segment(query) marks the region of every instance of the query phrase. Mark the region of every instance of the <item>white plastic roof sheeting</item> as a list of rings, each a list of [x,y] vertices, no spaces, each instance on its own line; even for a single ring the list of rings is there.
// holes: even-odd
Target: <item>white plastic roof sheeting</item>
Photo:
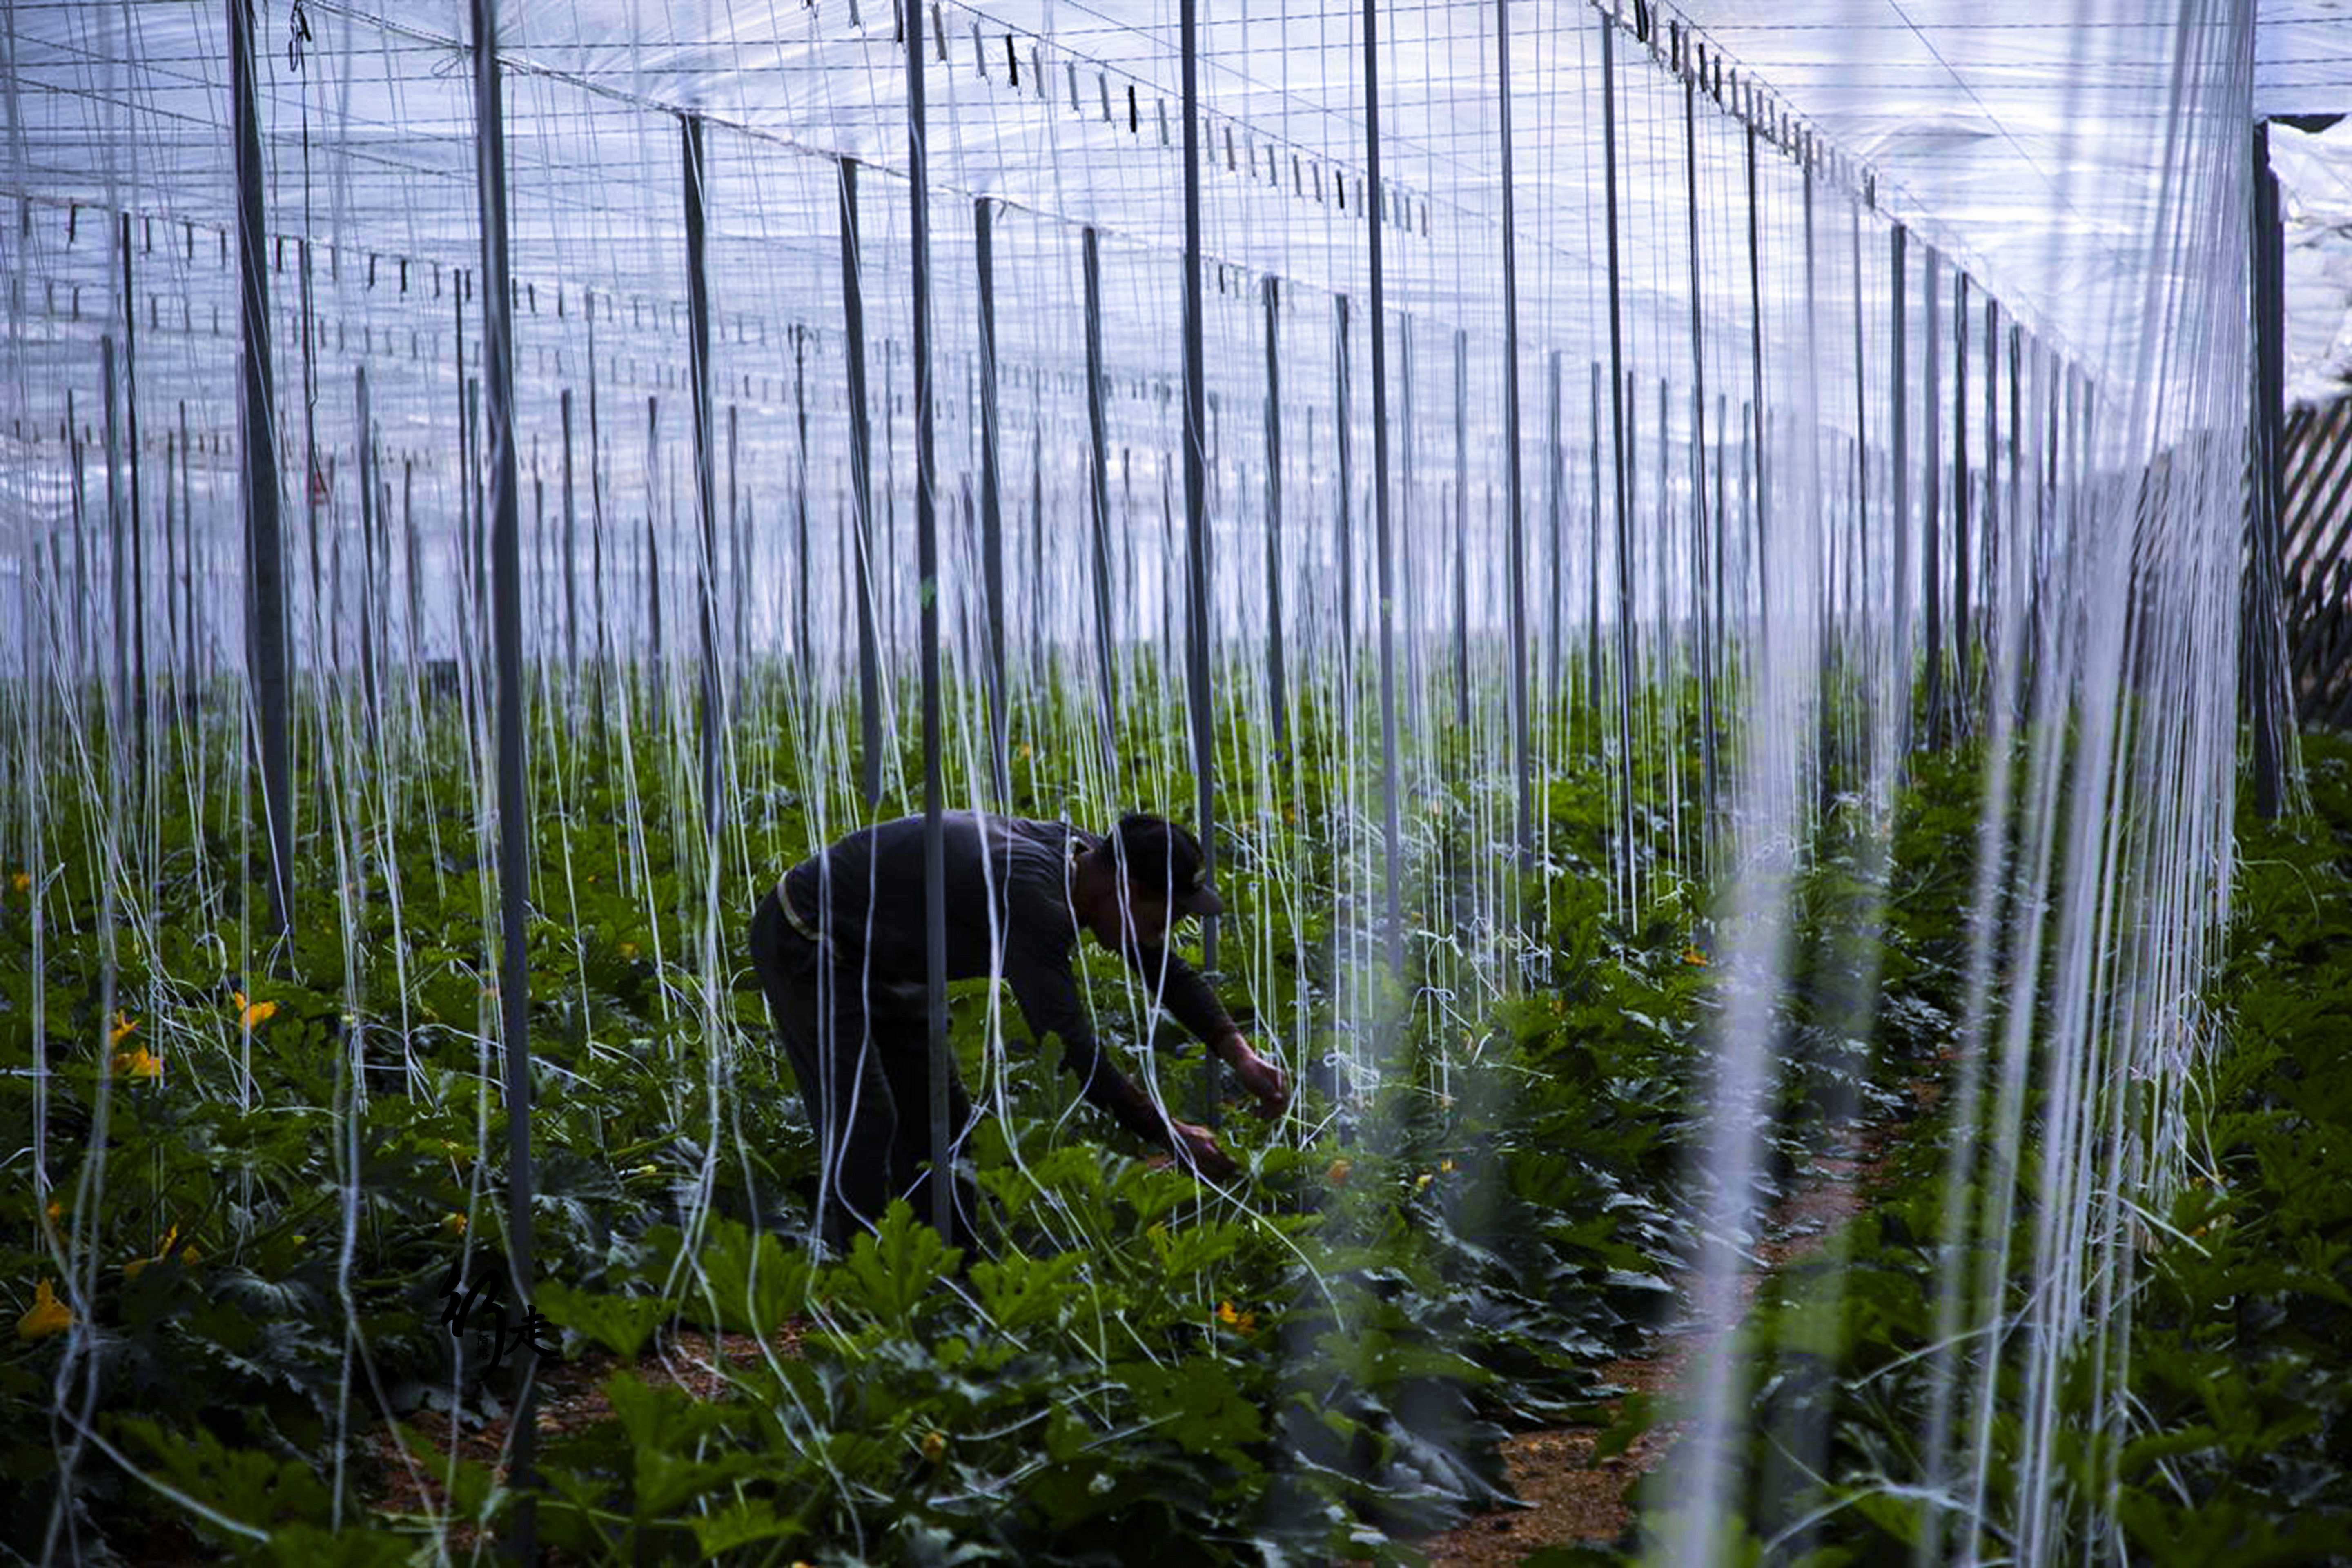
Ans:
[[[2189,92],[2177,78],[2176,8],[2137,0],[2053,6],[2044,0],[1693,0],[1678,11],[1736,75],[1875,174],[1880,202],[2078,354],[2129,363],[2137,351],[2130,305],[2168,187],[2159,142],[2179,115],[2242,108],[2224,28],[2191,44]],[[593,231],[611,276],[579,282],[650,295],[677,294],[678,157],[657,109],[692,110],[750,135],[713,153],[713,230],[775,245],[831,240],[830,180],[778,178],[773,149],[803,149],[904,168],[907,112],[893,0],[511,0],[503,8],[519,276],[583,270],[561,243]],[[1177,15],[1166,2],[927,4],[929,154],[934,188],[1087,224],[1155,251],[1180,248]],[[265,119],[271,140],[273,220],[339,244],[470,267],[478,256],[466,6],[313,4],[298,7],[310,37],[296,70],[287,5],[263,7]],[[230,217],[224,5],[35,5],[9,8],[10,169],[37,200],[166,210],[216,227]],[[1336,181],[1364,174],[1361,9],[1331,5],[1203,6],[1201,43],[1211,254],[1251,271],[1360,294],[1363,247],[1349,243]],[[1411,222],[1391,238],[1391,300],[1401,310],[1468,315],[1463,272],[1492,268],[1501,201],[1494,5],[1427,5],[1382,12],[1382,168]],[[1536,329],[1590,310],[1600,248],[1596,21],[1585,4],[1511,6],[1518,213]],[[2352,104],[2352,15],[2344,0],[2272,0],[2263,7],[2249,91],[2258,111]],[[1622,48],[1625,206],[1680,198],[1679,92],[1658,90]],[[1703,146],[1702,202],[1727,206],[1740,190],[1736,141]],[[1686,288],[1629,235],[1630,280],[1672,311]],[[829,289],[811,287],[784,315],[830,309]],[[771,293],[792,288],[781,259]]]
[[[1885,380],[1835,343],[1884,359],[1891,219],[1909,227],[1912,330],[1925,329],[1920,276],[1932,247],[2047,347],[2108,384],[2131,387],[2184,326],[2148,301],[2200,298],[2198,268],[2242,264],[2242,218],[2219,210],[2258,105],[2307,111],[2352,99],[2344,0],[2252,4],[2019,0],[1691,0],[1680,7],[1511,5],[1509,93],[1527,440],[1565,439],[1570,489],[1598,425],[1612,310],[1605,136],[1617,145],[1618,314],[1653,456],[1693,436],[1687,385],[1704,377],[1719,441],[1743,431],[1750,336],[1780,367],[1771,403],[1803,422],[1843,423]],[[647,511],[676,506],[686,386],[682,111],[705,116],[716,396],[737,414],[750,469],[780,472],[804,388],[831,489],[843,462],[839,157],[862,162],[860,252],[883,482],[904,488],[908,272],[905,72],[891,0],[512,0],[502,7],[520,426],[531,474],[551,478],[561,400],[596,359],[603,427],[642,442],[604,460]],[[1432,427],[1420,460],[1449,468],[1454,332],[1465,333],[1475,486],[1499,479],[1503,100],[1493,5],[1381,9],[1380,190],[1369,190],[1360,8],[1328,4],[1204,5],[1199,48],[1212,439],[1243,453],[1263,384],[1261,279],[1280,279],[1286,393],[1308,403],[1307,460],[1330,464],[1337,295],[1366,312],[1365,205],[1380,205],[1387,301],[1400,339],[1391,395]],[[1183,234],[1178,11],[1167,1],[922,5],[938,396],[949,471],[975,469],[975,198],[996,203],[995,303],[1011,410],[1049,455],[1074,428],[1084,353],[1080,226],[1101,230],[1103,341],[1122,486],[1150,512],[1175,442]],[[211,464],[212,505],[234,500],[236,301],[225,4],[14,4],[5,18],[12,332],[0,420],[20,442],[5,476],[36,514],[63,514],[66,425],[94,445],[100,337],[121,319],[115,212],[132,212],[141,401],[173,414]],[[354,367],[366,363],[388,458],[441,484],[457,474],[455,414],[479,368],[475,135],[465,5],[262,5],[260,79],[287,482],[301,484],[296,440],[352,451]],[[1677,44],[1706,67],[1705,93],[1671,70]],[[1054,458],[1056,511],[1075,497],[1075,458]],[[1603,45],[1617,85],[1604,114]]]

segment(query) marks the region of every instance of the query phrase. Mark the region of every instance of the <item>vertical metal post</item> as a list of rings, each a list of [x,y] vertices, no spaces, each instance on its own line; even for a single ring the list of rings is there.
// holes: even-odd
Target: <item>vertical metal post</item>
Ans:
[[[196,545],[193,510],[193,492],[190,478],[191,455],[186,401],[179,401],[179,479],[182,543],[180,590],[184,605],[181,618],[183,688],[192,698],[197,684],[197,645]]]
[[[1088,419],[1090,437],[1090,510],[1099,740],[1106,774],[1117,788],[1119,779],[1114,716],[1117,698],[1114,676],[1110,533],[1108,472],[1108,456],[1101,328],[1101,296],[1097,232],[1090,225],[1081,231]]]
[[[1283,511],[1279,332],[1280,310],[1277,280],[1270,275],[1263,280],[1265,351],[1265,426],[1267,535],[1265,559],[1265,589],[1268,634],[1267,679],[1274,742],[1277,750],[1287,749],[1288,740],[1281,578]]]
[[[1983,415],[1982,520],[1979,536],[1978,578],[1985,603],[1984,626],[1998,627],[2000,582],[1996,569],[1999,554],[1998,538],[2000,516],[1998,468],[2000,438],[1999,410],[1999,306],[1989,291],[1984,298],[1984,334],[1982,358]]]
[[[1458,327],[1454,333],[1454,551],[1455,714],[1456,726],[1466,731],[1470,721],[1468,621],[1468,576],[1466,426],[1467,363],[1466,331]]]
[[[1335,426],[1339,489],[1336,521],[1338,611],[1340,626],[1341,710],[1343,727],[1351,726],[1354,698],[1354,571],[1351,506],[1353,480],[1351,387],[1349,344],[1350,300],[1346,294],[1335,296]]]
[[[2254,343],[2251,432],[2254,472],[2251,511],[2242,679],[2252,734],[2252,765],[2257,815],[2273,821],[2284,808],[2291,700],[2282,608],[2284,545],[2281,531],[2284,465],[2284,253],[2277,180],[2271,167],[2266,122],[2257,122],[2253,132],[2250,251]]]
[[[1586,699],[1591,710],[1587,721],[1596,734],[1601,709],[1602,656],[1601,638],[1601,590],[1603,528],[1609,514],[1601,492],[1604,464],[1601,425],[1604,368],[1597,359],[1590,363],[1588,402],[1590,489],[1587,536],[1588,578],[1585,677]]]
[[[795,322],[793,327],[794,373],[793,394],[796,426],[794,506],[794,580],[796,597],[796,632],[795,651],[804,689],[814,675],[814,626],[811,615],[811,584],[814,574],[808,531],[808,425],[804,387],[804,361],[808,331],[805,326]]]
[[[1377,37],[1378,0],[1363,0],[1363,31],[1367,163],[1365,205],[1359,216],[1368,233],[1374,465],[1373,485],[1383,774],[1383,812],[1387,957],[1391,976],[1402,980],[1403,943],[1394,656],[1385,342],[1388,327],[1384,300],[1382,210],[1385,201],[1381,180]]]
[[[645,521],[645,567],[653,721],[656,732],[666,726],[667,685],[660,548],[656,519],[668,499],[656,489],[661,472],[658,431],[658,395],[648,394],[646,451],[648,500]]]
[[[1890,236],[1891,302],[1890,316],[1892,447],[1890,468],[1890,511],[1893,553],[1890,584],[1895,667],[1900,683],[1896,693],[1898,734],[1897,761],[1908,752],[1911,731],[1911,612],[1909,479],[1909,406],[1906,383],[1908,344],[1906,229],[1896,223]]]
[[[264,174],[253,64],[255,0],[228,0],[232,64],[231,91],[238,189],[238,240],[244,411],[242,437],[247,556],[248,674],[257,711],[264,809],[270,848],[270,921],[280,942],[290,937],[292,842],[290,810],[290,748],[286,700],[287,662],[280,505],[273,406],[267,244],[262,202]]]
[[[923,753],[923,850],[929,1030],[931,1224],[942,1237],[953,1237],[956,1203],[950,1121],[950,1079],[956,1069],[947,1032],[941,701],[940,658],[940,575],[935,500],[937,471],[929,326],[929,208],[922,5],[908,4],[905,55],[910,202],[911,368],[916,421],[916,495]]]
[[[1507,558],[1509,637],[1510,640],[1509,705],[1517,788],[1517,843],[1521,868],[1528,867],[1533,852],[1532,763],[1526,647],[1524,533],[1518,315],[1513,183],[1513,145],[1509,52],[1508,0],[1496,0],[1496,21],[1502,204],[1501,229],[1505,314],[1506,437],[1509,505]]]
[[[563,517],[562,548],[564,558],[564,607],[567,674],[576,683],[578,672],[577,583],[575,550],[574,457],[572,426],[572,390],[567,387],[561,389],[560,403],[562,471],[562,496]]]
[[[131,696],[130,629],[131,585],[129,580],[126,511],[121,481],[120,404],[116,345],[111,333],[101,337],[103,426],[110,603],[110,632],[114,644],[113,675],[106,717],[107,763],[110,788],[119,791],[132,764],[129,733]]]
[[[1958,733],[1968,730],[1969,693],[1973,681],[1970,521],[1969,513],[1970,489],[1968,428],[1969,279],[1964,271],[1956,276],[1953,320],[1949,329],[1954,351],[1952,484],[1954,588],[1951,620],[1956,658],[1953,679],[1953,715]]]
[[[1606,16],[1599,17],[1601,39],[1604,153],[1612,431],[1614,436],[1617,609],[1616,642],[1620,805],[1619,849],[1626,872],[1631,874],[1635,827],[1633,742],[1633,738],[1631,529],[1622,335],[1622,276],[1618,233],[1617,142],[1614,109],[1613,24]]]
[[[1398,312],[1398,345],[1402,411],[1398,423],[1402,458],[1401,478],[1396,487],[1399,511],[1396,519],[1392,574],[1399,581],[1405,631],[1401,654],[1403,676],[1402,722],[1418,733],[1423,727],[1423,705],[1425,687],[1421,631],[1425,619],[1422,603],[1423,580],[1415,552],[1418,540],[1414,504],[1421,465],[1413,374],[1413,323],[1409,312]],[[1377,208],[1372,221],[1376,231],[1382,220]]]
[[[1853,357],[1855,385],[1854,473],[1854,571],[1859,574],[1861,593],[1866,595],[1870,574],[1868,511],[1868,384],[1863,274],[1862,224],[1859,205],[1849,205],[1851,262],[1854,282],[1853,318]],[[1857,591],[1855,582],[1849,578],[1849,595]]]
[[[414,458],[403,458],[402,508],[404,540],[404,568],[406,591],[404,596],[404,653],[412,671],[411,695],[414,691],[414,675],[422,663],[422,548],[414,509]]]
[[[376,740],[381,721],[381,691],[377,667],[376,624],[377,584],[375,566],[378,556],[376,538],[381,521],[375,505],[375,459],[369,383],[366,364],[362,363],[356,373],[356,417],[358,475],[362,517],[362,569],[360,628],[360,655],[365,718],[371,744]]]
[[[992,204],[982,196],[973,202],[980,341],[979,386],[982,461],[982,555],[986,621],[986,672],[990,707],[990,762],[996,809],[1009,809],[1011,795],[1001,490],[1002,482],[998,384],[998,355],[992,266]]]
[[[1770,622],[1769,563],[1769,492],[1765,422],[1760,289],[1760,242],[1758,195],[1757,129],[1751,122],[1745,127],[1745,150],[1748,276],[1750,286],[1750,365],[1751,398],[1743,424],[1752,446],[1753,530],[1759,637],[1769,641]]]
[[[516,1301],[528,1306],[533,1283],[531,1102],[527,941],[529,868],[523,744],[525,696],[520,655],[520,584],[510,324],[511,275],[508,253],[501,79],[497,57],[498,0],[473,0],[477,170],[484,284],[481,290],[495,568],[499,756],[498,781],[499,878],[502,898],[500,987],[509,1171],[509,1267]],[[513,1484],[521,1490],[512,1545],[519,1561],[533,1560],[534,1519],[531,1503],[535,1380],[525,1375],[514,1429]]]
[[[1044,682],[1046,605],[1044,555],[1042,422],[1035,419],[1035,384],[1033,379],[1030,594],[1032,641],[1032,666],[1041,688]]]
[[[1211,578],[1207,514],[1206,430],[1199,110],[1199,0],[1181,0],[1180,7],[1181,87],[1183,129],[1183,199],[1185,242],[1182,285],[1184,376],[1181,433],[1186,514],[1186,638],[1188,707],[1197,791],[1197,834],[1208,872],[1216,868],[1215,764],[1211,658]],[[1211,1125],[1217,1125],[1221,1076],[1218,1058],[1212,1054],[1203,1064],[1203,1092]],[[1209,916],[1202,921],[1204,967],[1213,972],[1217,968],[1217,921]]]
[[[604,559],[606,531],[603,503],[604,468],[602,451],[595,326],[596,311],[594,292],[589,289],[585,298],[587,349],[589,452],[591,509],[591,586],[595,617],[593,706],[597,747],[602,752],[607,738],[606,688],[609,648]]]
[[[855,535],[854,566],[859,650],[860,726],[863,797],[869,809],[880,803],[883,742],[878,644],[874,605],[871,434],[869,429],[857,193],[857,164],[848,158],[838,161],[840,241]]]
[[[131,747],[136,776],[142,776],[150,728],[146,574],[144,559],[145,529],[142,480],[142,456],[139,425],[135,297],[130,213],[118,215],[123,336],[123,414],[129,487],[128,523],[131,584],[131,683],[129,694]]]
[[[719,736],[723,724],[719,674],[717,612],[717,508],[705,218],[706,172],[701,117],[680,115],[683,157],[682,188],[688,275],[690,390],[699,559],[696,574],[701,663],[698,723],[707,872],[716,876],[720,816]]]
[[[726,675],[740,685],[747,650],[747,599],[751,563],[751,509],[740,493],[740,405],[730,401],[728,409],[727,435],[728,453],[728,524],[730,564],[730,642],[732,655]],[[722,679],[721,690],[726,691],[726,681]]]
[[[1547,644],[1546,689],[1553,703],[1560,702],[1563,687],[1563,648],[1565,531],[1562,351],[1554,348],[1548,357],[1548,532],[1549,584],[1547,615]]]
[[[1815,221],[1815,177],[1809,162],[1801,167],[1803,229],[1804,350],[1804,393],[1799,402],[1800,426],[1796,436],[1804,445],[1800,470],[1806,503],[1817,515],[1822,557],[1815,594],[1815,657],[1820,700],[1815,703],[1815,762],[1820,805],[1825,816],[1834,795],[1835,729],[1840,704],[1832,700],[1835,654],[1833,610],[1837,573],[1836,531],[1830,500],[1822,475],[1822,434],[1818,252]]]
[[[1941,549],[1941,512],[1944,486],[1941,466],[1941,426],[1940,388],[1942,330],[1938,300],[1942,261],[1932,246],[1925,256],[1924,348],[1922,402],[1924,449],[1921,584],[1926,659],[1926,743],[1930,750],[1941,749],[1944,727],[1944,680]]]
[[[1701,251],[1696,163],[1696,74],[1685,76],[1685,214],[1690,301],[1689,318],[1694,370],[1691,466],[1692,521],[1690,532],[1693,619],[1696,626],[1704,817],[1711,827],[1718,798],[1713,649],[1720,630],[1708,617],[1705,501],[1706,468],[1706,363],[1701,282]],[[1710,837],[1703,831],[1700,841],[1703,854]]]

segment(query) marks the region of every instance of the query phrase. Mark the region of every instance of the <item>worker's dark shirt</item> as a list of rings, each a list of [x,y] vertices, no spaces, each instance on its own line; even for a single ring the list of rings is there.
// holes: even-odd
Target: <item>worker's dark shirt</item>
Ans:
[[[1163,1145],[1169,1138],[1149,1101],[1099,1047],[1071,965],[1079,926],[1069,899],[1074,857],[1095,849],[1100,837],[1061,824],[954,811],[943,813],[946,974],[950,980],[1002,974],[1034,1034],[1062,1040],[1064,1065],[1077,1076],[1087,1099],[1142,1136]],[[926,976],[923,818],[911,816],[852,833],[786,873],[781,893],[794,916],[817,930],[846,973],[865,975],[876,1011],[891,1005],[919,1014]],[[1122,956],[1159,1004],[1205,1042],[1233,1032],[1233,1024],[1205,980],[1191,966],[1159,945],[1132,944]]]

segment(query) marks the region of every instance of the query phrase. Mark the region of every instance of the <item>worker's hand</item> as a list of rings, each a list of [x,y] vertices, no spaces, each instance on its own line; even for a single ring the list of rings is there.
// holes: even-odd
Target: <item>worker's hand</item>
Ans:
[[[1280,1115],[1288,1105],[1289,1083],[1286,1071],[1258,1054],[1238,1032],[1227,1037],[1220,1053],[1231,1067],[1243,1088],[1256,1099],[1256,1114],[1270,1119]]]
[[[1213,1132],[1204,1127],[1171,1120],[1171,1124],[1175,1139],[1174,1154],[1198,1174],[1213,1181],[1223,1182],[1230,1180],[1237,1173],[1238,1168],[1232,1157],[1221,1149]]]

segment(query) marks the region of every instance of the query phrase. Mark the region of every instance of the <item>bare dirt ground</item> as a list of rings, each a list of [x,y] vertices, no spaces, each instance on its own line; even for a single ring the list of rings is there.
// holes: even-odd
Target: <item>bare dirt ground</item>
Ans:
[[[1441,1568],[1497,1568],[1549,1545],[1617,1542],[1634,1522],[1633,1494],[1643,1478],[1657,1468],[1685,1429],[1686,1422],[1655,1421],[1619,1454],[1595,1458],[1603,1426],[1570,1426],[1519,1434],[1504,1443],[1506,1472],[1526,1508],[1484,1513],[1416,1544]],[[1894,1120],[1853,1131],[1800,1171],[1793,1189],[1769,1211],[1757,1258],[1773,1270],[1818,1254],[1841,1225],[1863,1212],[1885,1177],[1892,1138],[1935,1099],[1940,1085],[1921,1078],[1909,1084],[1911,1109]],[[1601,1383],[1645,1396],[1653,1407],[1672,1404],[1684,1391],[1685,1373],[1705,1338],[1704,1326],[1685,1321],[1660,1331],[1641,1352],[1598,1368]],[[1752,1300],[1762,1276],[1751,1268],[1739,1281],[1741,1310]],[[1612,1422],[1623,1408],[1622,1394],[1603,1406]],[[1675,1279],[1678,1299],[1688,1300],[1687,1276]]]

